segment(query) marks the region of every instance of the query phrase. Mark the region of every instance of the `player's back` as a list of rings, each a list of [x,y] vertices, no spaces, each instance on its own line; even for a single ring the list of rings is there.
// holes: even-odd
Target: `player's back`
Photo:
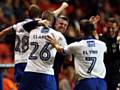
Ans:
[[[47,43],[45,38],[49,35],[50,36],[52,36],[53,33],[54,35],[57,40],[60,39],[61,35],[60,37],[61,34],[54,30],[50,28],[46,28],[42,26],[41,26],[37,28],[36,29],[31,31],[29,37],[29,50],[30,54],[28,58],[28,61],[25,71],[27,71],[41,73],[49,74],[54,75],[54,72],[52,66],[53,68],[53,64],[56,53],[56,49],[51,46],[51,45]]]
[[[29,33],[28,32],[24,30],[23,25],[24,24],[33,20],[30,19],[27,19],[25,20],[14,25],[13,24],[13,29],[14,29],[16,33],[15,46],[14,52],[15,54],[15,61],[16,65],[18,63],[26,63],[27,61],[27,52],[29,47],[28,47]]]
[[[93,77],[103,78],[105,77],[106,71],[105,66],[103,61],[104,59],[103,60],[104,56],[104,52],[106,51],[106,46],[104,42],[97,40],[93,39],[89,39],[87,40],[83,40],[79,42],[76,42],[70,45],[73,47],[71,49],[75,57],[75,67],[76,73],[79,77],[79,79],[82,78],[93,78],[91,77],[95,78]]]

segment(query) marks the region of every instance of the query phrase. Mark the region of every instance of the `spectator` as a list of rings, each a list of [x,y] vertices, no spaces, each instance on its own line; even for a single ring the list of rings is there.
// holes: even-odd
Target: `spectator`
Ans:
[[[60,46],[58,41],[53,37],[48,37],[46,38],[48,42],[54,46],[58,52],[66,52],[68,54],[73,54],[75,56],[74,59],[75,69],[76,73],[75,73],[77,78],[77,82],[75,86],[75,90],[98,90],[99,87],[99,90],[106,90],[106,83],[104,79],[106,73],[106,69],[103,61],[104,59],[104,53],[106,52],[107,48],[105,43],[101,41],[94,39],[94,36],[93,38],[92,33],[95,29],[94,25],[87,20],[82,20],[80,23],[80,28],[83,34],[83,40],[79,41],[80,42],[75,42],[68,45],[63,48],[64,47]]]

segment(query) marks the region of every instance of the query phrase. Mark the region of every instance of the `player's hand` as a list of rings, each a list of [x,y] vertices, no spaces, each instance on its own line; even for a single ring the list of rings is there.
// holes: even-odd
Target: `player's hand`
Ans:
[[[93,22],[95,17],[96,16],[91,16],[89,20],[91,22]]]
[[[120,45],[120,36],[117,36],[117,41]]]
[[[49,43],[54,47],[58,45],[59,45],[59,43],[56,39],[53,33],[52,36],[50,36],[46,37],[47,42]]]
[[[41,25],[41,24],[45,26],[46,27],[50,26],[49,25],[49,21],[47,20],[41,20],[37,22],[39,23],[37,24]]]
[[[59,43],[56,39],[54,35],[53,34],[51,38],[51,36],[46,37],[47,42],[51,44],[55,49],[56,47],[57,52],[62,53],[64,49],[63,48],[63,47],[59,45]]]
[[[63,5],[65,8],[69,6],[68,4],[69,3],[65,1],[64,3],[63,1]]]
[[[97,24],[100,20],[101,19],[99,15],[94,16],[90,17],[89,21],[94,24]]]

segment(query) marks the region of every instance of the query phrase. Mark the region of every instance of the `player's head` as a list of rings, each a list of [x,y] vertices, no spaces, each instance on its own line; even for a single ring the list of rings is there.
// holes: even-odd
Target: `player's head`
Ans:
[[[116,27],[119,25],[116,19],[114,18],[109,18],[107,21],[108,26],[111,27],[115,28]]]
[[[55,17],[52,11],[47,10],[43,12],[41,17],[43,21],[45,19],[49,21],[50,22],[50,26],[52,26],[55,20]]]
[[[37,5],[33,4],[31,6],[30,4],[29,11],[29,17],[33,19],[35,18],[39,18],[41,15],[41,11],[39,7]]]
[[[89,36],[93,36],[93,32],[95,29],[94,25],[89,21],[85,19],[83,20],[81,20],[80,23],[80,28],[81,32],[83,35],[83,37]]]
[[[55,29],[56,30],[64,34],[65,33],[67,29],[69,24],[69,19],[65,16],[61,15],[57,17],[56,20],[54,27]]]
[[[107,28],[107,34],[111,36],[116,35],[119,29],[119,25],[117,20],[114,18],[109,18],[107,21],[107,26],[106,24]]]

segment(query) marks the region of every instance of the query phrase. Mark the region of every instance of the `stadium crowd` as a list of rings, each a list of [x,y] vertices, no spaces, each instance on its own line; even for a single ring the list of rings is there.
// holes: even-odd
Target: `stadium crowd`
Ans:
[[[93,15],[94,17],[98,15],[100,16],[100,20],[96,23],[95,24],[95,28],[99,39],[106,43],[107,49],[107,53],[105,53],[104,61],[106,68],[106,75],[105,79],[107,83],[107,90],[114,90],[118,87],[118,83],[120,83],[120,0],[69,0],[69,7],[67,8],[61,13],[60,17],[57,17],[55,26],[54,27],[56,30],[61,32],[65,37],[68,44],[69,44],[80,39],[81,35],[80,26],[79,22],[83,19],[90,19]],[[42,12],[49,9],[53,11],[54,10],[58,8],[61,4],[60,2],[63,0],[0,0],[0,31],[12,25],[22,21],[28,17],[29,9],[28,11],[30,4],[35,4],[39,6],[41,11]],[[56,62],[56,66],[53,68],[57,69],[55,73],[57,73],[56,79],[58,79],[58,82],[59,90],[74,90],[76,76],[75,78],[75,73],[73,61],[73,56],[68,56],[64,61],[60,62]],[[15,33],[14,31],[10,33],[1,38],[0,39],[0,64],[5,63],[3,64],[9,63],[13,63],[14,61],[14,51],[15,37]],[[14,70],[13,68],[9,68],[2,70],[0,67],[0,72],[3,72],[3,90],[17,90],[17,86],[14,82],[13,74]],[[64,20],[60,22],[58,19],[60,18]],[[59,67],[55,68],[60,63],[62,63]],[[64,59],[62,58],[56,57],[56,59]],[[63,30],[63,31],[60,30],[64,29]],[[61,26],[58,25],[60,24]]]

